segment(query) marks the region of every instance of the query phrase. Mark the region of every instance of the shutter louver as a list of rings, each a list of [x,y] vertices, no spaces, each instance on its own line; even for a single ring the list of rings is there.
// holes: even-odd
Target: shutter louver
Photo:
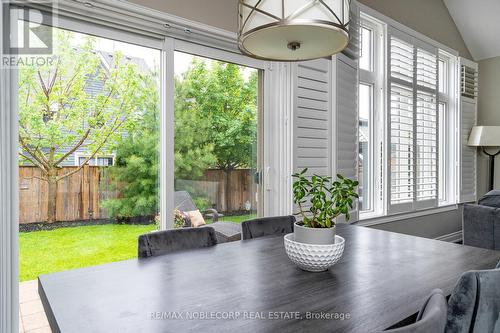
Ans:
[[[478,64],[461,57],[460,61],[461,75],[460,117],[460,124],[459,128],[460,132],[460,188],[459,196],[460,202],[468,202],[475,201],[477,192],[476,175],[476,166],[477,152],[475,147],[470,147],[467,145],[471,129],[477,124],[477,94]]]
[[[412,202],[414,197],[414,171],[413,118],[413,92],[408,88],[393,83],[390,90],[391,92],[390,128],[391,132],[390,143],[391,195],[390,199],[391,205],[408,202]]]
[[[335,140],[335,173],[350,179],[357,180],[358,176],[358,157],[359,153],[358,144],[358,70],[356,62],[341,54],[336,56],[334,61],[335,67],[336,87],[334,95],[335,97],[335,126],[334,130]],[[350,212],[351,217],[350,222],[358,220],[358,205],[357,203]],[[344,217],[340,217],[337,222],[345,222]]]
[[[418,202],[428,201],[431,206],[437,206],[438,192],[438,122],[437,87],[438,78],[437,75],[437,63],[438,59],[437,54],[418,48],[417,51],[417,74],[416,79],[417,83],[416,110],[416,153],[417,163],[416,161],[417,172],[416,176],[417,182],[416,197]]]
[[[390,32],[390,41],[388,53],[389,67],[389,114],[388,121],[389,125],[388,168],[390,183],[390,189],[389,212],[394,213],[438,206],[438,117],[437,90],[438,79],[437,66],[438,62],[437,49],[398,31]]]
[[[413,203],[415,190],[414,143],[414,96],[413,92],[414,70],[414,51],[412,45],[400,39],[391,36],[390,41],[390,64],[389,68],[390,74],[390,110],[389,114],[390,130],[389,164],[390,168],[390,206]]]
[[[350,38],[348,46],[341,52],[351,59],[358,59],[360,56],[360,46],[361,42],[360,31],[360,14],[359,7],[356,1],[351,1],[350,6],[350,13],[349,34],[349,38]]]
[[[391,78],[399,79],[408,83],[413,84],[414,57],[412,45],[394,37],[391,37],[390,54],[390,74]]]
[[[476,125],[476,105],[468,101],[461,101],[461,124],[460,128],[461,132],[460,138],[461,142],[461,179],[460,194],[461,202],[476,201],[476,151],[475,147],[470,147],[467,145],[471,129]]]
[[[474,99],[477,97],[477,89],[478,75],[476,69],[465,65],[461,65],[461,92],[462,96]]]
[[[325,59],[316,60],[298,63],[296,66],[295,100],[294,115],[294,168],[296,172],[308,167],[308,175],[316,174],[326,176],[331,176],[331,166],[329,148],[331,128],[330,127],[330,74],[331,62]]]
[[[437,176],[438,160],[437,151],[438,147],[437,126],[438,119],[436,109],[436,96],[425,92],[419,92],[417,96],[417,200],[435,200],[437,196],[438,180]]]

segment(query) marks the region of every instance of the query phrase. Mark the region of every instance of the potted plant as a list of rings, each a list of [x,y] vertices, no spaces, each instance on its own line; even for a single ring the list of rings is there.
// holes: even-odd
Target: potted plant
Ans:
[[[344,215],[347,221],[350,219],[349,209],[353,208],[353,201],[359,197],[355,190],[359,183],[356,181],[346,178],[338,173],[336,181],[330,177],[314,175],[310,178],[306,176],[307,168],[300,172],[292,175],[295,180],[293,184],[293,201],[298,207],[298,211],[295,215],[299,216],[299,221],[295,223],[294,230],[294,242],[323,245],[335,243],[335,226],[337,217]]]

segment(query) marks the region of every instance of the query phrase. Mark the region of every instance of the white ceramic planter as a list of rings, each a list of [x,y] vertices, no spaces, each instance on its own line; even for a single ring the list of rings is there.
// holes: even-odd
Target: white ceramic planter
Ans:
[[[324,245],[333,244],[335,241],[336,230],[334,225],[330,228],[312,228],[306,227],[301,225],[296,222],[294,225],[294,240],[299,243],[312,244]]]
[[[335,236],[335,243],[326,245],[309,244],[297,242],[294,238],[294,234],[291,233],[284,236],[284,243],[286,252],[290,260],[303,270],[313,272],[320,272],[328,270],[328,268],[334,265],[342,256],[344,249],[345,240],[339,236]]]

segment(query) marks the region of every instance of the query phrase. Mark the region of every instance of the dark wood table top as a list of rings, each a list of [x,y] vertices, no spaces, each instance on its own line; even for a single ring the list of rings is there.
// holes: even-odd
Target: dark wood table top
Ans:
[[[416,313],[432,289],[441,288],[448,295],[463,271],[494,268],[500,257],[500,252],[350,225],[339,225],[337,233],[347,239],[343,258],[327,272],[313,273],[302,271],[289,261],[285,252],[282,237],[258,239],[221,244],[207,249],[193,250],[147,259],[131,260],[40,276],[39,291],[54,332],[198,332],[367,332],[385,329]],[[312,313],[316,318],[308,318]]]

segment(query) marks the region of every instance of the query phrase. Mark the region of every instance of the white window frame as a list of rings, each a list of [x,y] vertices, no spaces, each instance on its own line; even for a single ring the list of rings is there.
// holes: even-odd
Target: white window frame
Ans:
[[[388,77],[392,84],[393,82],[411,91],[413,95],[413,112],[414,116],[413,131],[413,185],[413,197],[412,201],[395,203],[391,203],[390,198],[391,192],[387,191],[389,197],[387,206],[389,214],[409,213],[414,211],[434,208],[438,206],[438,192],[436,189],[436,197],[431,199],[419,200],[417,195],[418,187],[418,155],[417,148],[418,134],[416,116],[418,109],[417,97],[418,93],[434,94],[436,101],[436,115],[438,104],[438,81],[436,81],[436,88],[432,89],[418,84],[417,65],[417,55],[419,50],[430,53],[436,56],[436,67],[438,63],[437,53],[438,49],[434,46],[397,29],[390,27],[390,36],[410,45],[413,49],[414,57],[413,82],[409,82],[396,78],[389,78],[390,74],[390,66],[386,69]],[[389,130],[388,133],[386,145],[388,152],[391,150],[391,142]],[[387,153],[387,166],[388,174],[390,171],[391,156]],[[436,183],[437,187],[439,183],[439,165],[437,165],[437,171]],[[386,179],[389,187],[392,180],[391,180],[390,174]],[[439,127],[436,127],[436,136],[439,137]],[[386,106],[388,116],[390,111],[389,105]],[[390,89],[388,89],[388,100],[390,97]],[[437,151],[437,162],[439,162],[439,157]]]
[[[383,162],[385,158],[383,146],[385,128],[384,124],[385,86],[385,55],[384,48],[386,36],[384,24],[376,18],[361,11],[360,16],[361,26],[372,31],[372,66],[371,71],[359,68],[359,84],[366,84],[372,86],[372,104],[369,122],[369,149],[371,156],[369,163],[370,195],[371,201],[369,210],[359,211],[359,219],[365,219],[385,214],[385,199],[383,195],[385,186],[384,182],[385,176],[383,170]]]
[[[382,208],[377,212],[368,212],[360,211],[360,225],[374,225],[391,221],[422,214],[433,213],[441,209],[457,209],[458,196],[459,160],[458,150],[460,141],[458,137],[459,88],[458,51],[432,39],[386,16],[363,4],[359,4],[362,23],[364,18],[369,18],[381,24],[383,32],[383,41],[379,41],[379,46],[384,54],[387,47],[387,31],[390,27],[432,46],[438,49],[440,59],[446,57],[448,64],[447,78],[448,82],[448,92],[446,98],[448,108],[447,112],[448,120],[446,126],[447,133],[440,145],[446,145],[446,158],[442,157],[447,166],[439,165],[438,170],[443,169],[447,170],[442,184],[440,175],[438,175],[438,181],[440,185],[446,192],[445,200],[438,200],[438,207],[418,207],[396,211],[388,211],[390,183],[388,185],[387,148],[387,113],[386,106],[388,102],[387,91],[387,60],[383,55],[381,60],[382,66],[380,82],[381,82],[382,97],[377,105],[383,112],[379,112],[382,124],[378,124],[379,128],[376,132],[382,133],[383,150],[382,154],[384,163],[381,167],[381,176],[375,177],[382,180],[381,189],[383,194],[380,200]],[[370,74],[360,68],[360,83],[370,82]],[[445,101],[440,93],[437,102]]]
[[[446,51],[439,49],[439,60],[444,62],[445,68],[446,83],[444,92],[439,92],[438,100],[438,104],[445,104],[445,111],[446,124],[440,124],[440,139],[439,145],[440,151],[440,166],[439,187],[443,192],[439,199],[439,206],[455,205],[458,201],[458,187],[459,169],[458,154],[460,141],[458,137],[459,111],[459,77],[458,72],[459,64],[459,60],[457,56]]]
[[[0,65],[0,203],[1,201],[0,211],[0,332],[17,332],[19,328],[19,293],[18,289],[19,283],[18,243],[19,195],[18,148],[18,114],[12,110],[17,110],[17,98],[11,98],[18,95],[17,69],[7,69]],[[5,35],[5,25],[0,23],[0,56],[3,60],[4,43],[9,41],[2,39]],[[5,6],[0,5],[0,17],[4,17]]]
[[[269,155],[266,150],[268,145],[266,142],[269,131],[269,105],[270,77],[271,73],[269,63],[261,60],[250,58],[241,54],[234,53],[189,42],[172,38],[166,38],[165,43],[168,47],[164,51],[165,55],[166,73],[166,87],[167,101],[166,110],[167,118],[170,123],[166,132],[166,141],[167,149],[166,153],[167,165],[167,173],[166,177],[169,184],[166,187],[166,212],[174,212],[174,150],[174,136],[173,123],[175,110],[174,103],[174,80],[175,52],[182,52],[202,57],[254,68],[262,72],[262,77],[261,81],[262,87],[259,92],[260,105],[259,106],[258,142],[259,156],[262,160],[259,172],[263,172],[262,182],[260,188],[260,214],[267,216],[273,215],[273,207],[267,203],[267,198],[271,189],[268,183],[270,168]],[[174,220],[172,214],[171,218],[162,219],[162,229],[172,229]]]

